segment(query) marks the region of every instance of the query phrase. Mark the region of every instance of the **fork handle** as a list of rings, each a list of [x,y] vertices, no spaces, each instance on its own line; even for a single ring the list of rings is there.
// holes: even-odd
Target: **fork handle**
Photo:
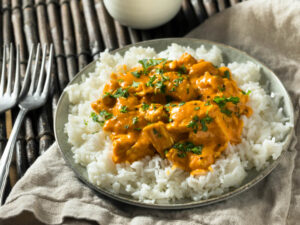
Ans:
[[[4,204],[3,199],[5,189],[5,186],[10,166],[17,137],[18,134],[24,118],[28,110],[21,108],[19,112],[15,122],[13,128],[6,146],[0,161],[0,205]]]

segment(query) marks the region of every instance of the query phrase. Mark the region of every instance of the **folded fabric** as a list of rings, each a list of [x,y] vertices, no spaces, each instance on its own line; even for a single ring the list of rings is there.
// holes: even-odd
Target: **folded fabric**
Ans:
[[[67,166],[56,144],[55,144],[30,167],[24,176],[15,186],[9,196],[5,205],[0,208],[0,224],[82,224],[130,224],[134,225],[161,224],[220,224],[224,225],[229,224],[261,225],[272,224],[298,224],[300,220],[300,157],[297,152],[300,148],[300,123],[295,125],[296,137],[277,168],[261,182],[249,190],[228,200],[208,206],[186,210],[150,210],[124,204],[96,194],[79,181]],[[215,15],[186,36],[217,41],[234,46],[245,51],[270,67],[279,77],[291,95],[294,105],[297,119],[299,114],[300,71],[300,1],[268,0],[263,1],[255,0],[242,3]]]

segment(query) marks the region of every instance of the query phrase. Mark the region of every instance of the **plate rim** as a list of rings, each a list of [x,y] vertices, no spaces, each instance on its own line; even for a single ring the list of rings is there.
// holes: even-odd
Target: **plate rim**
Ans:
[[[259,64],[271,74],[284,91],[283,96],[287,96],[287,101],[288,105],[291,109],[291,114],[289,118],[293,125],[284,140],[284,146],[280,156],[264,169],[253,179],[249,182],[236,188],[230,192],[226,192],[221,195],[208,198],[197,201],[193,201],[186,203],[149,203],[141,202],[137,199],[129,198],[130,197],[126,198],[114,193],[108,191],[103,188],[98,187],[85,178],[74,168],[65,155],[60,144],[57,129],[57,112],[62,104],[63,98],[67,95],[66,90],[67,87],[76,82],[79,77],[84,75],[89,68],[99,60],[99,59],[94,60],[79,71],[77,73],[64,89],[61,94],[56,108],[53,123],[55,140],[56,140],[59,149],[68,167],[75,173],[76,177],[98,195],[101,194],[105,196],[124,203],[144,208],[169,210],[174,209],[185,209],[199,207],[223,201],[233,197],[243,192],[248,190],[269,175],[273,169],[275,169],[286,153],[291,143],[294,130],[294,107],[292,103],[291,98],[286,88],[276,74],[268,67],[263,63],[258,60],[247,53],[234,47],[221,43],[203,39],[191,38],[162,38],[160,39],[156,39],[139,42],[132,44],[110,51],[110,54],[114,54],[128,49],[134,46],[138,46],[142,44],[152,44],[153,42],[166,41],[171,41],[175,42],[183,39],[187,41],[196,42],[200,44],[206,43],[212,45],[220,46],[231,49]]]

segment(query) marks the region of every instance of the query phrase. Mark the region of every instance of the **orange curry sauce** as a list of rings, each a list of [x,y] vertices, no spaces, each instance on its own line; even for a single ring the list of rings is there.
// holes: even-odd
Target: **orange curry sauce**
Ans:
[[[248,98],[248,94],[241,90],[232,78],[229,68],[225,67],[216,68],[212,63],[202,60],[197,60],[185,52],[178,60],[154,59],[147,59],[139,61],[141,65],[123,73],[112,73],[110,81],[105,85],[102,97],[91,105],[94,111],[93,120],[102,123],[104,131],[108,131],[113,142],[113,162],[118,163],[127,162],[131,163],[148,155],[152,156],[156,154],[171,161],[173,165],[188,171],[193,175],[204,174],[212,168],[210,167],[226,148],[228,143],[237,144],[241,141],[243,122],[240,117],[242,115],[251,116],[253,110],[246,105]],[[103,120],[98,120],[98,113]]]

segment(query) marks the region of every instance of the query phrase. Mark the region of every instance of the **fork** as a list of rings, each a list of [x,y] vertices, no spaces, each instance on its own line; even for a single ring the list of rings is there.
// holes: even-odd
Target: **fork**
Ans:
[[[16,68],[15,72],[14,85],[13,92],[12,89],[13,65],[13,47],[11,43],[10,46],[9,63],[8,80],[5,89],[6,77],[6,66],[7,62],[6,58],[6,51],[8,47],[7,45],[4,45],[3,50],[3,57],[2,68],[0,86],[0,113],[4,112],[9,109],[13,108],[16,104],[18,100],[19,91],[20,83],[20,68],[19,66],[20,62],[20,58],[19,47],[17,47],[16,54],[16,64],[15,68]]]
[[[43,53],[42,60],[40,68],[39,76],[37,76],[41,49],[39,43],[37,47],[34,69],[32,73],[30,72],[32,63],[33,53],[33,46],[31,49],[29,57],[28,63],[25,74],[24,82],[19,97],[19,103],[18,105],[20,109],[14,125],[9,139],[6,146],[0,161],[0,205],[2,205],[4,191],[6,180],[11,162],[16,139],[24,118],[27,112],[31,110],[36,109],[40,107],[46,103],[47,97],[49,92],[50,78],[53,54],[53,44],[50,45],[50,49],[48,63],[47,68],[45,69],[46,53],[47,47],[45,44],[43,48]],[[46,69],[46,79],[45,76],[45,70]]]

